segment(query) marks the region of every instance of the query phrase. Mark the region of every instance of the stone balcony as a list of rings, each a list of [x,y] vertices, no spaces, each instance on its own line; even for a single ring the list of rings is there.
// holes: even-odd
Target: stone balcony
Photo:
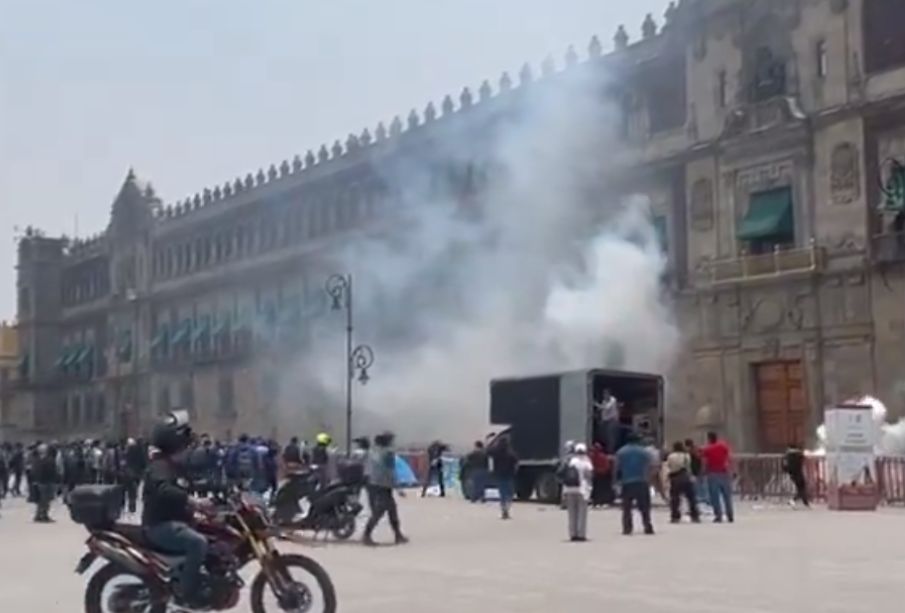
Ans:
[[[823,270],[826,258],[824,249],[812,243],[808,248],[786,249],[775,248],[772,252],[760,254],[744,254],[738,257],[713,260],[701,268],[699,279],[700,283],[713,285],[745,283],[793,275],[811,274]]]

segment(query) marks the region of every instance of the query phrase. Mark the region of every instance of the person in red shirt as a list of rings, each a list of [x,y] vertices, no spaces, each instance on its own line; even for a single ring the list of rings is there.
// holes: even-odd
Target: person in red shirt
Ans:
[[[708,443],[700,451],[714,514],[714,523],[721,523],[723,519],[723,509],[730,524],[734,522],[734,511],[732,497],[731,452],[729,445],[718,437],[717,433],[712,431],[707,434]]]
[[[605,452],[601,443],[594,443],[590,454],[590,458],[593,468],[592,496],[591,497],[592,506],[597,507],[604,505],[613,505],[615,498],[612,482],[612,460]]]

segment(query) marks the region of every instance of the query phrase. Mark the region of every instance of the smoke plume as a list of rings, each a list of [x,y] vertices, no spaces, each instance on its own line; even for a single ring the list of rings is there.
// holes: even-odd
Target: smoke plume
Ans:
[[[878,455],[893,456],[905,456],[905,417],[894,423],[888,422],[888,409],[879,399],[869,396],[865,396],[858,399],[851,400],[847,404],[870,406],[872,410],[872,417],[875,428],[875,450]],[[815,453],[822,456],[826,449],[826,425],[820,425],[817,431],[819,446]]]
[[[648,198],[614,189],[608,170],[611,154],[621,147],[613,132],[617,122],[603,95],[605,82],[591,70],[576,68],[461,113],[470,124],[455,116],[437,121],[427,157],[401,155],[378,170],[389,194],[380,204],[381,214],[395,230],[343,246],[333,256],[336,269],[354,275],[355,342],[371,344],[377,357],[367,386],[355,385],[355,434],[372,434],[380,428],[393,428],[401,443],[417,444],[437,438],[461,444],[486,434],[488,427],[488,386],[490,379],[598,366],[664,373],[670,365],[680,338],[659,284],[666,262],[652,224]],[[287,368],[281,382],[284,427],[294,429],[329,428],[342,439],[345,384],[342,314],[329,312],[317,319],[313,346],[307,358]],[[437,168],[452,162],[478,188],[463,195],[456,183],[436,185]]]

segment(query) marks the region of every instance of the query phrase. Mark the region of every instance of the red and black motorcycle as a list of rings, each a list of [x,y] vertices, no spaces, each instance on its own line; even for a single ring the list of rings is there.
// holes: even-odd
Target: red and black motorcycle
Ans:
[[[274,546],[275,531],[264,509],[250,497],[238,493],[225,498],[217,513],[198,515],[196,529],[209,539],[209,551],[202,570],[202,592],[206,607],[189,609],[179,603],[177,578],[183,558],[160,550],[146,540],[142,526],[117,523],[122,504],[122,493],[114,486],[82,486],[73,490],[69,503],[71,518],[87,527],[91,535],[87,542],[88,552],[79,562],[76,572],[83,575],[99,558],[106,562],[90,577],[85,594],[85,613],[160,613],[187,611],[226,611],[236,606],[245,583],[239,572],[249,563],[255,562],[261,567],[250,584],[250,602],[253,613],[273,613],[280,611],[303,613],[335,613],[337,606],[335,590],[328,573],[314,560],[299,554],[283,555]]]

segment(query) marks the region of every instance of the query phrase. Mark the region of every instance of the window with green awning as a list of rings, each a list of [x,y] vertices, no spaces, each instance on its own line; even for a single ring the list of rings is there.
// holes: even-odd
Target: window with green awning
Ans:
[[[75,345],[70,348],[65,358],[62,362],[61,366],[65,369],[75,365],[75,363],[81,352],[83,347],[82,345]]]
[[[182,322],[170,339],[170,345],[173,346],[177,345],[189,340],[192,328],[192,321],[187,319]]]
[[[150,344],[151,353],[158,357],[165,355],[168,347],[168,336],[169,332],[167,324],[163,324],[158,329]]]
[[[740,240],[761,243],[782,244],[794,241],[794,222],[792,193],[790,188],[782,188],[751,194],[748,211],[739,224],[737,235]]]
[[[210,316],[202,316],[200,319],[192,334],[192,339],[193,343],[197,343],[205,338],[210,332]]]
[[[54,364],[55,369],[63,369],[66,365],[74,348],[70,347],[64,347],[61,352]]]

